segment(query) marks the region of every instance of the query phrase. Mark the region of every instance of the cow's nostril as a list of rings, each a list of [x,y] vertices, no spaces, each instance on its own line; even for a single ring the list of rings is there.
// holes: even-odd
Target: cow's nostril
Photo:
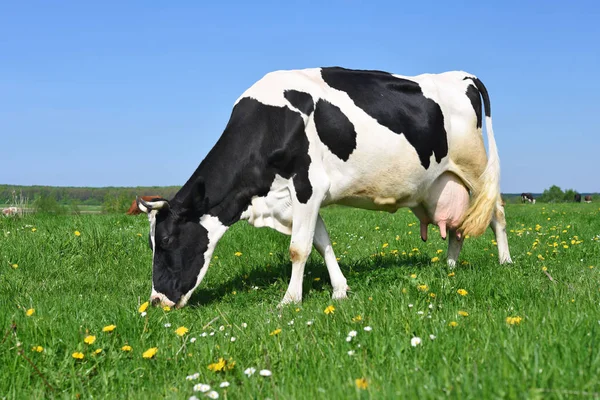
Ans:
[[[152,306],[156,306],[155,307],[159,305],[160,304],[160,300],[157,296],[156,298],[152,299],[151,304],[152,302]]]

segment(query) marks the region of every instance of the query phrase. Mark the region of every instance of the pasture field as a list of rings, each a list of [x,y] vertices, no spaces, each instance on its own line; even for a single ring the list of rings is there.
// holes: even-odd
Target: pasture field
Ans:
[[[65,398],[155,398],[180,399],[218,397],[222,399],[346,399],[451,398],[455,399],[600,397],[600,208],[593,204],[507,205],[509,239],[514,265],[499,266],[491,230],[479,238],[467,238],[457,267],[451,271],[445,264],[446,244],[430,226],[430,241],[422,243],[416,218],[405,208],[393,214],[334,207],[321,211],[352,292],[345,301],[332,301],[329,280],[323,261],[314,251],[306,269],[303,304],[278,308],[291,274],[288,252],[289,238],[269,229],[256,229],[244,222],[234,225],[217,246],[210,272],[185,309],[171,310],[149,307],[143,315],[138,308],[148,299],[151,286],[151,253],[148,246],[148,224],[145,216],[105,215],[32,216],[0,219],[0,399]],[[213,392],[202,393],[199,383],[210,385]],[[421,343],[413,347],[410,341],[419,336]],[[244,373],[251,367],[257,371],[249,377]],[[271,376],[260,376],[263,369],[273,372]],[[96,337],[92,344],[85,343],[88,336]]]

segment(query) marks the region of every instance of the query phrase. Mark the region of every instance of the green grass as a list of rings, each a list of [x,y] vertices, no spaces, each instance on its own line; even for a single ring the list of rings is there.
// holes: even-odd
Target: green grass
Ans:
[[[137,307],[148,298],[151,285],[151,255],[147,239],[148,225],[145,216],[100,215],[32,216],[0,219],[0,398],[162,398],[185,399],[203,394],[192,391],[195,383],[208,383],[224,398],[318,399],[381,398],[456,399],[511,398],[559,398],[600,396],[600,238],[600,212],[596,204],[507,205],[509,239],[514,265],[499,266],[491,231],[476,239],[467,239],[455,275],[445,265],[446,245],[430,227],[430,241],[422,243],[415,217],[405,209],[393,214],[338,208],[324,209],[323,215],[352,292],[348,300],[333,302],[326,268],[317,253],[312,255],[306,270],[303,305],[275,308],[285,293],[291,268],[286,256],[289,238],[267,229],[255,229],[244,222],[234,225],[219,244],[211,270],[185,309],[170,311],[150,307],[146,317],[141,317]],[[233,370],[217,373],[206,367],[222,357],[236,361]],[[153,346],[159,349],[154,359],[142,359],[142,353]],[[507,325],[508,316],[522,316],[520,325]],[[173,332],[182,325],[190,329],[182,339]],[[369,385],[362,391],[354,382],[364,377]],[[97,336],[92,346],[83,342],[87,333]],[[274,372],[270,379],[258,375],[260,368]],[[101,332],[109,323],[118,326],[112,333]],[[411,347],[414,335],[422,338],[421,346]],[[252,378],[243,374],[247,367],[257,368]],[[72,352],[84,352],[84,360],[74,360]],[[336,312],[326,315],[323,310],[332,303]],[[347,343],[346,335],[356,329],[357,336]],[[120,350],[125,343],[133,347],[131,354]],[[196,381],[186,381],[186,376],[198,372]],[[223,380],[231,384],[226,390],[218,387]],[[28,308],[36,309],[32,317],[25,316]],[[43,346],[43,352],[32,351],[32,346]],[[458,295],[457,289],[466,289],[467,296]],[[269,335],[280,327],[281,334]],[[417,285],[428,285],[424,292]]]

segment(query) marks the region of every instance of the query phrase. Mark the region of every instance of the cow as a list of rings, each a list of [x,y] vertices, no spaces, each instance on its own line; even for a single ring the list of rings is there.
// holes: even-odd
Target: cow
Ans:
[[[577,193],[574,196],[574,201],[578,203],[581,203],[581,194]]]
[[[590,195],[585,195],[584,200],[587,203],[591,203],[592,201],[592,196]]]
[[[180,308],[185,305],[206,274],[217,242],[234,223],[244,220],[256,227],[269,227],[291,236],[289,251],[292,267],[291,279],[280,306],[301,301],[304,267],[313,245],[325,260],[333,290],[332,299],[345,299],[349,287],[337,261],[324,223],[319,213],[321,207],[337,204],[392,213],[403,207],[409,207],[421,222],[421,238],[426,241],[428,224],[437,224],[442,238],[449,238],[447,264],[452,267],[456,264],[465,235],[479,236],[490,226],[496,236],[500,263],[512,263],[507,241],[505,217],[500,195],[500,163],[492,126],[490,102],[486,86],[474,75],[458,71],[409,77],[378,71],[326,67],[310,69],[270,72],[238,97],[223,133],[192,175],[172,199],[138,200],[138,208],[148,214],[150,226],[149,240],[153,255],[151,304]],[[485,117],[489,157],[486,153],[482,133],[482,122]]]
[[[130,207],[125,214],[130,215],[134,215],[141,214],[142,212],[138,207],[136,198],[135,200],[134,198]],[[162,197],[158,195],[154,195],[152,196],[141,196],[142,199],[146,201],[151,201],[154,199],[159,199]]]
[[[11,216],[19,214],[19,209],[16,207],[12,206],[12,207],[3,208],[2,211],[2,215],[7,216]]]
[[[522,203],[526,203],[527,202],[535,204],[536,201],[531,193],[522,193],[521,196]]]

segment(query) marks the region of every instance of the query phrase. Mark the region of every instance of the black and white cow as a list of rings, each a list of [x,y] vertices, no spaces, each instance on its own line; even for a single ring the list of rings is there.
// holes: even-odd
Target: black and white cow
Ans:
[[[152,303],[183,307],[206,274],[212,254],[218,241],[231,225],[240,220],[245,220],[256,227],[270,227],[292,237],[289,249],[293,274],[281,304],[301,301],[304,267],[313,245],[324,258],[330,276],[334,299],[346,298],[347,282],[340,269],[319,210],[323,206],[335,204],[393,212],[402,207],[410,207],[421,222],[422,239],[426,240],[428,223],[437,224],[444,239],[449,232],[448,264],[454,267],[462,245],[462,234],[481,235],[490,225],[496,236],[500,263],[511,262],[506,235],[504,214],[499,191],[499,159],[492,128],[489,96],[480,79],[465,72],[450,72],[409,77],[378,71],[365,71],[331,67],[269,73],[253,85],[237,100],[223,134],[190,178],[172,200],[138,201],[140,210],[148,213],[153,260]],[[482,98],[484,107],[489,149],[487,158],[482,135]]]
[[[522,193],[521,196],[522,203],[527,203],[525,202],[534,203],[534,205],[536,201],[532,194],[533,193]]]

